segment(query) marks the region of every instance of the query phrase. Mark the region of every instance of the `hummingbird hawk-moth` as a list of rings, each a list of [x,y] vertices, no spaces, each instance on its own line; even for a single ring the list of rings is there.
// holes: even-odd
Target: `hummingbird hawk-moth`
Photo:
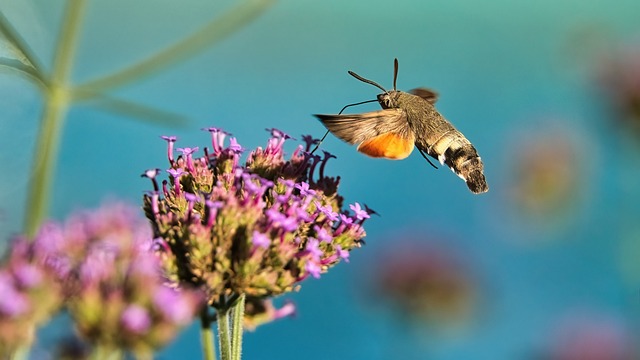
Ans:
[[[378,84],[351,71],[347,72],[359,80],[377,87],[383,91],[377,98],[382,110],[360,114],[334,115],[315,115],[332,134],[351,144],[358,144],[358,151],[372,157],[391,159],[403,159],[409,156],[415,145],[424,158],[430,162],[425,153],[451,168],[453,172],[466,182],[469,189],[475,194],[487,192],[488,188],[483,171],[483,163],[472,143],[434,108],[438,95],[430,89],[420,88],[405,92],[396,90],[396,82],[398,70],[398,62],[395,58],[394,66],[393,91],[388,91]]]

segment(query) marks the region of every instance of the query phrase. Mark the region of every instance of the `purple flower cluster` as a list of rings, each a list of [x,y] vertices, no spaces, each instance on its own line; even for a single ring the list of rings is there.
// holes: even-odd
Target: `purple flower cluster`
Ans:
[[[305,137],[306,146],[298,146],[289,159],[285,159],[283,144],[291,137],[276,129],[266,129],[272,134],[264,149],[260,147],[250,152],[243,167],[240,158],[244,150],[232,136],[227,147],[223,143],[229,134],[217,128],[207,128],[212,140],[211,149],[203,148],[203,156],[196,156],[199,148],[182,148],[178,157],[173,156],[175,137],[163,137],[168,143],[168,180],[159,181],[160,170],[156,169],[146,171],[143,175],[151,179],[154,187],[144,198],[144,209],[155,230],[156,246],[167,275],[173,281],[197,286],[205,291],[210,305],[217,307],[229,296],[245,294],[250,298],[262,299],[296,289],[301,281],[309,276],[317,278],[340,260],[347,260],[352,249],[361,245],[365,233],[362,224],[370,214],[357,203],[351,205],[351,212],[342,209],[343,199],[337,192],[339,178],[328,177],[324,174],[326,163],[332,156],[326,152],[323,157],[310,154],[309,149],[317,140]]]
[[[86,340],[101,347],[129,349],[139,354],[147,354],[170,341],[180,328],[190,323],[203,304],[201,292],[195,290],[170,288],[165,283],[158,257],[154,254],[151,232],[144,220],[137,217],[137,209],[121,204],[112,204],[95,211],[76,214],[62,224],[52,222],[45,224],[31,242],[22,240],[15,243],[8,264],[9,269],[2,272],[5,276],[14,275],[13,288],[0,276],[0,287],[7,291],[26,287],[36,288],[46,280],[49,287],[56,286],[59,291],[46,294],[39,292],[38,302],[22,306],[20,294],[13,291],[14,298],[9,300],[13,305],[13,309],[6,309],[18,316],[23,312],[42,312],[43,304],[59,298],[75,322],[79,334]],[[19,267],[14,264],[28,258],[31,262]]]
[[[13,241],[9,250],[8,256],[0,269],[0,353],[7,354],[14,352],[20,347],[29,345],[33,342],[36,329],[50,318],[60,307],[62,299],[59,285],[51,274],[34,256],[34,247],[25,237],[16,237]]]

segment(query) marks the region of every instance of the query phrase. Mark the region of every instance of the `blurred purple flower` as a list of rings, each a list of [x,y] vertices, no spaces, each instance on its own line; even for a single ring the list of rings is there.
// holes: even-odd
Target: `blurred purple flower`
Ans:
[[[270,247],[271,241],[268,236],[264,234],[254,230],[252,239],[253,245],[257,246],[256,247],[266,248]]]
[[[141,334],[145,332],[150,328],[151,324],[151,320],[149,314],[145,308],[137,305],[129,305],[123,312],[121,318],[122,323],[125,329],[135,334]]]
[[[27,296],[21,293],[15,286],[12,276],[6,272],[2,272],[0,275],[0,314],[10,318],[14,318],[24,314],[31,308]]]

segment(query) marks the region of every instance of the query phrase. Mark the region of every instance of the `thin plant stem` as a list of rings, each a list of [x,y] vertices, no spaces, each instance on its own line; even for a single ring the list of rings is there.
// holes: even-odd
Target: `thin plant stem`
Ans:
[[[92,104],[96,107],[113,113],[125,115],[134,119],[153,124],[177,127],[185,126],[189,120],[187,117],[179,114],[134,102],[116,98],[110,95],[100,94],[92,100]]]
[[[116,360],[123,359],[123,352],[117,349],[112,348],[114,347],[97,344],[99,345],[94,346],[93,350],[89,357],[90,360]]]
[[[93,96],[141,79],[190,56],[223,39],[240,29],[263,12],[272,4],[275,0],[249,0],[238,5],[207,24],[202,28],[186,38],[156,53],[141,61],[115,73],[88,82],[77,87],[73,97],[77,100],[84,100]]]
[[[70,101],[68,86],[68,78],[73,62],[76,44],[84,10],[85,0],[69,0],[63,22],[54,60],[51,82],[44,94],[45,102],[38,139],[36,145],[32,165],[25,218],[25,234],[33,236],[46,215],[49,206],[51,189],[63,125]]]
[[[220,354],[221,360],[231,360],[230,330],[229,325],[229,317],[230,311],[226,306],[222,308],[217,310],[218,333],[219,339]]]
[[[0,33],[2,33],[8,42],[18,51],[19,51],[34,69],[33,75],[37,77],[42,82],[46,82],[45,73],[42,65],[40,61],[24,39],[20,35],[1,11],[0,12]]]
[[[23,346],[14,351],[9,358],[11,360],[28,360],[29,356],[29,352],[30,350],[27,346]]]
[[[79,35],[79,31],[86,4],[85,0],[68,0],[67,7],[54,59],[52,77],[52,83],[60,85],[67,85],[70,72],[73,66],[75,56],[77,39]]]
[[[245,301],[245,294],[241,294],[231,309],[232,313],[232,327],[231,344],[232,360],[240,360],[242,351],[243,328],[243,324]]]
[[[209,305],[205,305],[200,313],[201,327],[201,338],[203,353],[203,359],[208,360],[216,360],[215,343],[213,335],[213,331],[211,325],[211,318],[209,312]]]
[[[41,90],[46,90],[47,85],[33,67],[25,64],[20,60],[4,58],[0,58],[0,68],[11,71],[21,76],[39,86]]]

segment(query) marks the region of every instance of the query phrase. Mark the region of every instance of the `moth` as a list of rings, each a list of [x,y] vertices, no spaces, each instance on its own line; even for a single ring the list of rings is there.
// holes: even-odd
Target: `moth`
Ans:
[[[463,180],[471,191],[476,194],[487,192],[488,186],[483,171],[483,162],[471,142],[436,110],[435,104],[439,95],[430,89],[420,88],[406,92],[395,90],[398,71],[398,60],[394,59],[393,90],[388,91],[378,84],[351,71],[347,72],[357,79],[380,89],[384,92],[376,96],[382,110],[359,114],[315,115],[332,134],[350,144],[358,144],[357,151],[372,157],[398,160],[409,157],[415,146],[426,160],[430,162],[426,155],[438,160],[442,165],[446,165]]]

